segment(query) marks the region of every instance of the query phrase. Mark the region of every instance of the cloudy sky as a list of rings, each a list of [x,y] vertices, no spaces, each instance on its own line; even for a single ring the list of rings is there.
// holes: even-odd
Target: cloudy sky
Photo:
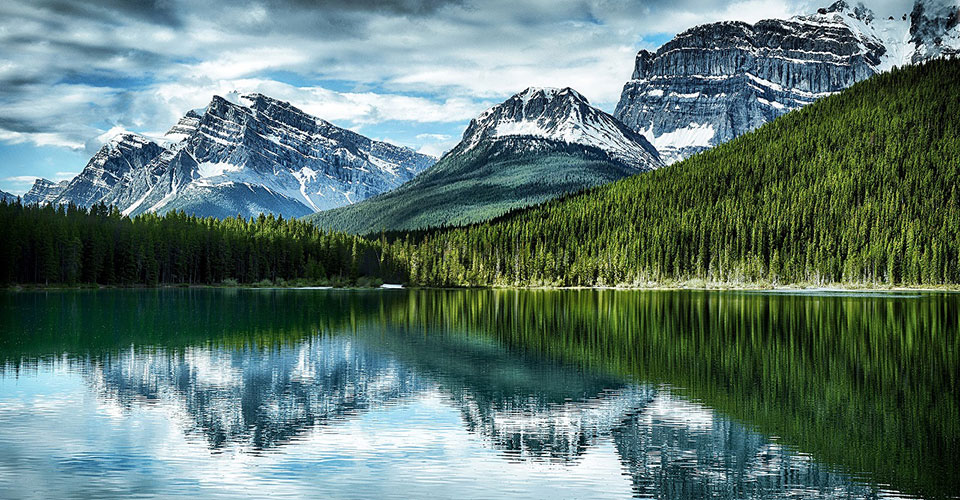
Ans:
[[[206,105],[214,94],[257,91],[288,101],[313,114],[376,139],[385,140],[437,155],[456,143],[470,117],[528,86],[573,86],[601,108],[612,112],[624,82],[629,78],[635,53],[641,48],[654,49],[682,30],[700,23],[736,19],[748,21],[811,12],[830,1],[776,0],[243,0],[223,3],[198,0],[5,0],[0,3],[0,190],[21,194],[37,176],[58,180],[74,176],[103,142],[120,129],[161,135],[187,110]]]

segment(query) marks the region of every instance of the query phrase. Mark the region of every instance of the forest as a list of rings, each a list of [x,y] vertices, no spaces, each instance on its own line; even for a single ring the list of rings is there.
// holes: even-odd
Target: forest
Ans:
[[[960,284],[960,98],[960,60],[952,58],[896,69],[863,81],[840,93],[783,116],[743,136],[671,166],[513,212],[493,220],[462,227],[361,237],[318,229],[308,222],[263,216],[255,219],[203,219],[176,212],[127,218],[110,207],[38,207],[0,201],[0,226],[6,231],[0,243],[0,282],[11,284],[206,284],[271,282],[348,283],[386,281],[432,286],[611,286],[703,282],[735,284],[854,283],[881,285]]]
[[[459,229],[399,235],[393,253],[409,264],[410,282],[443,285],[636,285],[698,280],[723,283],[772,283],[960,284],[960,197],[960,60],[953,58],[902,68],[867,79],[840,93],[783,116],[743,136],[671,166],[629,178],[491,221]]]
[[[263,215],[247,220],[237,217],[222,220],[189,216],[181,212],[171,212],[164,215],[146,214],[131,218],[122,215],[114,208],[98,205],[88,208],[23,205],[19,202],[0,201],[0,225],[5,233],[0,241],[0,282],[8,284],[62,284],[139,285],[177,284],[340,284],[367,283],[366,278],[397,278],[379,242],[371,242],[357,236],[323,231],[306,222]]]

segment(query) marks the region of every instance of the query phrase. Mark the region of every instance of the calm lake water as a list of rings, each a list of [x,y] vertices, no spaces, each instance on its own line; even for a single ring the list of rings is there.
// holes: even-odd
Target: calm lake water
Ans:
[[[960,295],[623,291],[171,290],[0,292],[0,497],[258,496],[342,498],[812,498],[954,497],[960,490]]]

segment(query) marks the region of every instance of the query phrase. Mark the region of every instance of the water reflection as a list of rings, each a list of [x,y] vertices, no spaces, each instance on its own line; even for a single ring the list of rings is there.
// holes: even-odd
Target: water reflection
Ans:
[[[137,403],[159,404],[173,407],[188,415],[191,423],[188,432],[202,435],[213,449],[244,444],[257,451],[283,444],[312,427],[354,417],[359,413],[394,403],[408,395],[423,391],[428,384],[412,371],[391,359],[356,347],[354,340],[347,338],[316,337],[304,340],[295,345],[264,349],[240,349],[236,350],[188,348],[180,352],[160,350],[123,351],[106,357],[89,373],[91,385],[112,402],[122,407]]]
[[[76,417],[89,430],[98,412],[116,416],[114,435],[152,422],[144,409],[161,408],[164,419],[154,425],[172,427],[207,450],[181,457],[199,469],[219,455],[250,454],[272,459],[269,480],[298,485],[297,495],[406,497],[430,494],[443,497],[550,496],[549,487],[562,487],[560,497],[616,495],[615,477],[623,478],[634,496],[662,498],[867,498],[888,495],[951,496],[953,463],[900,462],[904,470],[892,475],[876,452],[914,437],[917,441],[896,451],[897,458],[919,449],[928,459],[939,459],[927,443],[937,436],[946,450],[956,438],[951,406],[942,402],[935,413],[948,418],[931,427],[924,419],[901,422],[917,398],[931,398],[932,388],[900,388],[900,413],[876,414],[891,407],[882,394],[860,392],[877,380],[887,384],[904,374],[864,373],[852,390],[843,385],[845,350],[836,350],[822,364],[805,357],[839,337],[861,353],[898,351],[908,360],[929,362],[911,375],[917,381],[951,370],[952,350],[928,358],[934,337],[955,343],[951,297],[926,304],[878,303],[905,299],[846,297],[811,304],[808,297],[667,294],[656,296],[521,292],[240,292],[171,290],[0,295],[0,367],[0,453],[0,497],[23,486],[3,472],[57,458],[54,475],[79,474],[98,485],[111,476],[130,477],[134,468],[163,479],[143,490],[159,495],[204,491],[202,482],[180,482],[156,460],[161,453],[153,442],[115,444],[98,454],[78,444],[71,453],[52,445],[26,448],[16,443],[18,433],[36,431],[45,407],[28,391],[43,392],[77,374],[82,384],[61,389],[57,396],[83,402],[87,392],[96,395],[96,409],[81,406]],[[854,417],[886,424],[848,435],[850,448],[837,460],[837,447],[819,447],[816,435],[798,437],[797,429],[829,436],[852,428],[847,422]],[[797,389],[810,388],[822,369],[832,370],[831,389],[844,403],[795,398]],[[923,325],[937,325],[933,334],[880,338],[903,325],[903,314],[918,314]],[[230,494],[266,485],[266,471],[253,462],[248,477],[220,487]],[[884,370],[903,361],[861,354],[859,368]],[[391,433],[404,434],[394,453],[372,442]],[[829,428],[820,416],[841,407],[852,414],[837,413]],[[820,341],[794,335],[813,330],[816,323]],[[876,325],[876,313],[889,320],[868,332],[861,325]],[[951,395],[949,377],[938,387]],[[385,472],[407,470],[401,479]]]
[[[848,477],[818,463],[811,456],[796,452],[729,419],[718,418],[711,411],[663,390],[643,411],[636,414],[613,431],[618,453],[631,478],[636,497],[669,499],[730,498],[873,498],[881,493],[878,489],[854,482]]]

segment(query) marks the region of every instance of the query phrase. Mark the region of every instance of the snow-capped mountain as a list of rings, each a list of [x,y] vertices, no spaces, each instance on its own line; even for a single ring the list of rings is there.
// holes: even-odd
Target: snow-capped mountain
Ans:
[[[264,213],[298,216],[355,202],[399,186],[436,161],[410,149],[372,140],[307,114],[288,103],[259,94],[240,96],[232,92],[225,97],[215,96],[207,107],[190,111],[160,139],[129,133],[117,135],[90,160],[82,172],[56,194],[51,190],[40,202],[86,206],[101,202],[116,206],[125,214],[179,210],[202,216],[227,217],[239,214],[249,217]]]
[[[0,200],[4,200],[13,201],[19,198],[15,195],[0,190]]]
[[[34,204],[38,203],[44,205],[53,201],[66,189],[70,181],[65,180],[56,183],[46,179],[38,178],[34,183],[30,190],[27,191],[22,198],[23,204]]]
[[[733,138],[789,111],[836,92],[880,72],[899,66],[956,53],[960,47],[960,6],[956,0],[918,0],[910,13],[881,17],[861,4],[853,7],[841,0],[808,16],[765,20],[752,24],[740,22],[721,22],[694,27],[681,33],[653,53],[643,50],[638,53],[632,78],[624,87],[614,115],[628,126],[648,137],[668,163]]]
[[[560,195],[599,185],[663,165],[655,148],[641,135],[629,129],[612,116],[589,105],[587,99],[573,89],[528,88],[484,112],[469,124],[460,143],[431,167],[411,181],[395,190],[356,204],[311,215],[310,219],[322,227],[360,233],[466,224],[493,218],[513,209],[542,202]]]
[[[644,171],[661,166],[657,152],[642,135],[636,133],[609,114],[591,106],[585,97],[572,88],[537,88],[531,87],[484,112],[469,124],[460,143],[456,148],[457,154],[462,154],[482,144],[506,138],[523,137],[542,139],[596,148],[608,154],[612,159]]]
[[[61,203],[71,202],[79,206],[87,207],[103,201],[114,189],[123,189],[125,179],[143,170],[158,156],[165,150],[160,145],[142,136],[131,133],[123,133],[114,137],[93,156],[79,175],[72,179],[55,199]],[[123,204],[118,207],[126,208]]]

